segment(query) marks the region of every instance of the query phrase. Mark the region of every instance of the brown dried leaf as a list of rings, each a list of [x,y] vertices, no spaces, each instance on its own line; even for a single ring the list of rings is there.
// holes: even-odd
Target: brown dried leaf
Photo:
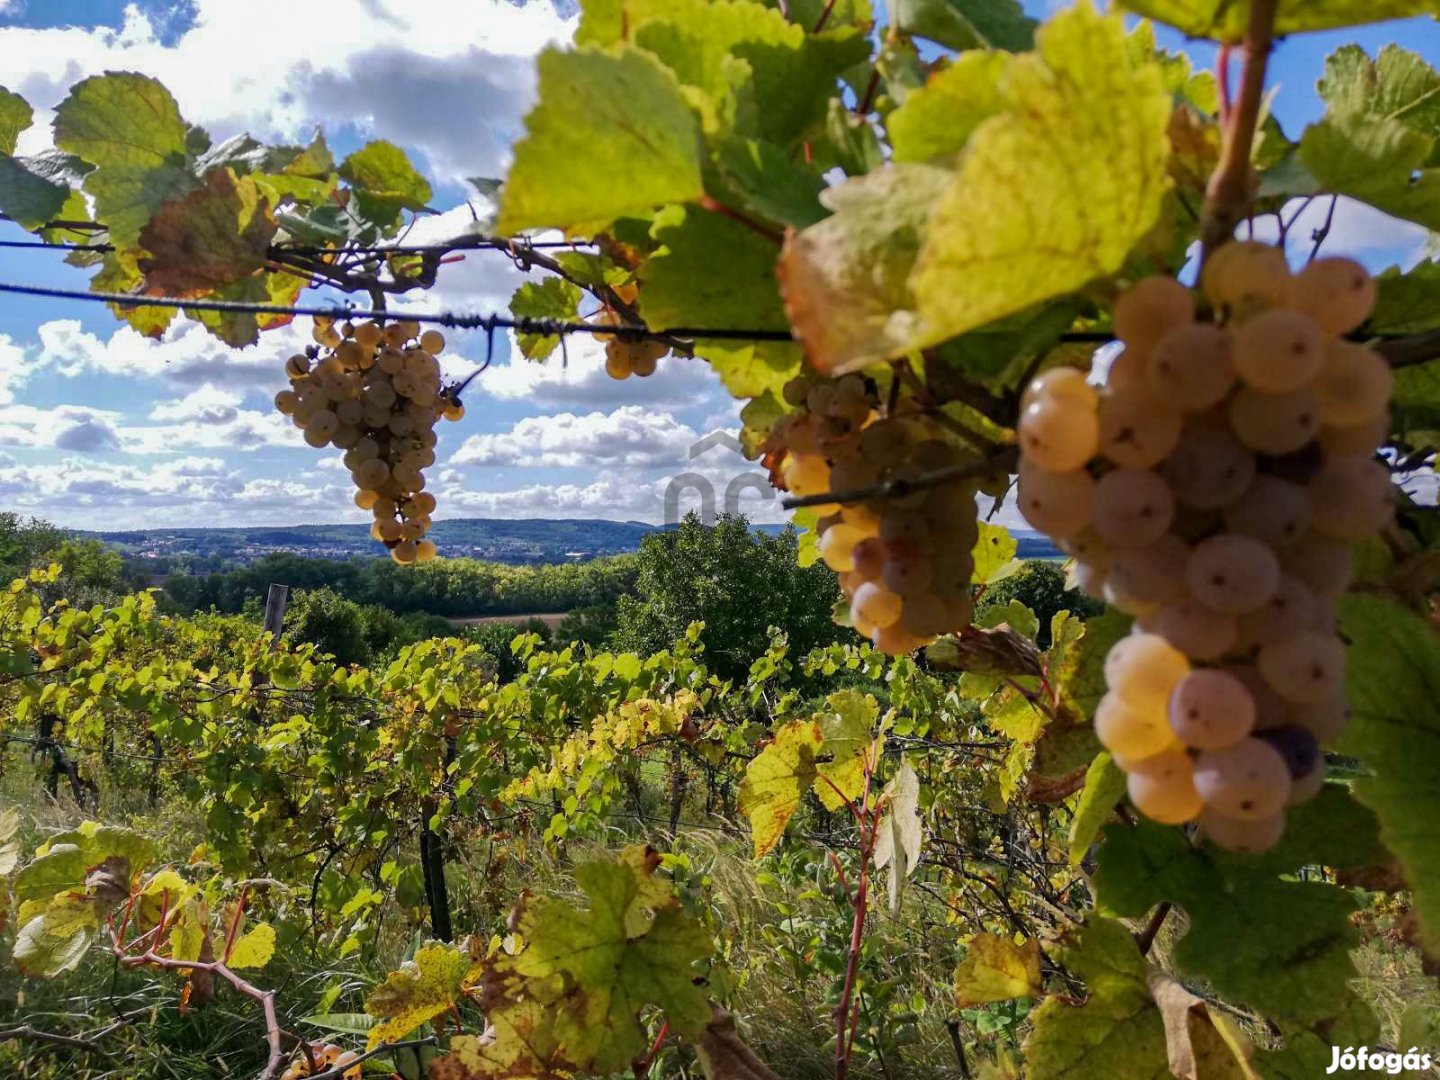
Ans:
[[[712,1019],[697,1040],[697,1048],[703,1070],[708,1080],[780,1080],[779,1076],[764,1064],[738,1036],[734,1014],[712,1005]]]
[[[150,255],[138,261],[148,293],[164,295],[198,296],[251,277],[265,265],[269,245],[279,227],[269,214],[269,206],[251,177],[238,177],[228,168],[211,169],[202,188],[165,203],[141,232],[140,242]]]
[[[1024,676],[1038,676],[1042,674],[1041,653],[1032,641],[1015,631],[1005,622],[992,629],[966,627],[953,636],[941,639],[929,647],[926,656],[936,667],[985,675]]]
[[[1146,980],[1156,1006],[1160,1011],[1165,1033],[1169,1070],[1178,1080],[1210,1080],[1215,1077],[1242,1077],[1246,1080],[1257,1080],[1257,1076],[1250,1064],[1250,1046],[1248,1040],[1228,1018],[1210,1008],[1206,1002],[1186,989],[1166,972],[1152,967],[1147,974]]]

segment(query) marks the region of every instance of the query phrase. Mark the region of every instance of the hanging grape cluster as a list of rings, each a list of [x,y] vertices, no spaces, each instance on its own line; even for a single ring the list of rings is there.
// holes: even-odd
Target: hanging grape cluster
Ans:
[[[612,334],[605,336],[606,371],[609,376],[621,381],[631,376],[646,377],[654,374],[658,367],[658,361],[670,351],[668,346],[652,338],[635,337],[630,339],[624,335]],[[605,325],[620,326],[625,325],[617,311],[607,306],[597,315],[597,321]],[[624,288],[616,290],[626,301],[632,301],[637,292],[631,286],[627,292]]]
[[[427,561],[436,556],[436,545],[425,538],[437,501],[426,490],[423,470],[435,462],[436,421],[461,419],[465,410],[455,395],[443,388],[438,357],[445,345],[444,335],[407,320],[336,325],[328,319],[317,319],[314,331],[315,347],[289,358],[286,368],[292,387],[276,394],[275,407],[303,430],[306,442],[313,447],[333,446],[344,451],[344,462],[357,486],[356,505],[374,513],[371,536],[387,546],[394,561],[402,565]]]
[[[360,1057],[358,1053],[346,1050],[334,1044],[326,1043],[312,1049],[317,1073],[328,1072],[343,1068],[342,1080],[361,1080],[364,1063],[356,1064]],[[310,1055],[302,1052],[293,1060],[281,1074],[280,1080],[301,1080],[312,1075]]]
[[[969,626],[973,613],[973,550],[979,535],[975,502],[979,481],[960,481],[898,495],[818,505],[818,551],[825,564],[835,571],[848,601],[853,627],[886,653],[897,655],[912,652],[937,636]],[[967,452],[947,439],[934,420],[920,413],[881,416],[872,404],[873,387],[861,376],[851,375],[834,381],[802,376],[784,386],[784,399],[796,410],[783,416],[772,429],[765,449],[779,464],[779,479],[792,495],[811,496],[870,488],[888,481],[907,479],[967,462]]]
[[[1269,849],[1283,833],[1285,807],[1314,796],[1324,781],[1320,744],[1337,737],[1345,722],[1344,653],[1332,605],[1351,580],[1354,545],[1391,522],[1394,496],[1388,470],[1374,456],[1385,435],[1393,377],[1383,356],[1342,336],[1362,324],[1374,304],[1375,285],[1363,267],[1348,259],[1318,259],[1292,277],[1281,250],[1252,242],[1220,248],[1205,265],[1200,286],[1218,319],[1197,321],[1194,293],[1168,277],[1143,279],[1118,298],[1114,329],[1123,346],[1099,390],[1074,368],[1045,371],[1026,389],[1020,426],[1020,512],[1076,559],[1076,576],[1084,591],[1135,617],[1135,632],[1112,649],[1105,664],[1108,691],[1095,712],[1096,734],[1126,772],[1130,800],[1146,815],[1165,824],[1198,821],[1202,833],[1221,848],[1253,852]]]

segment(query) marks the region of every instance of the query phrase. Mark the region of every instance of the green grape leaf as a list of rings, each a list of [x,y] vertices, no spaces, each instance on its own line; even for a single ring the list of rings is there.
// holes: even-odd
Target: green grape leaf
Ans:
[[[659,204],[697,199],[702,195],[700,126],[673,75],[650,54],[624,45],[614,52],[546,50],[539,58],[539,103],[526,118],[527,134],[515,147],[515,160],[502,193],[497,228],[505,235],[536,227],[552,227],[581,232],[602,227],[620,216],[649,213]],[[583,101],[585,124],[576,124],[576,105]]]
[[[923,823],[919,807],[919,777],[908,761],[902,764],[881,795],[885,810],[879,825],[873,855],[874,866],[878,870],[889,868],[889,899],[891,915],[899,915],[904,885],[918,864],[923,848]]]
[[[341,163],[338,172],[355,190],[357,203],[361,216],[388,228],[398,221],[402,210],[418,211],[424,209],[432,197],[431,185],[415,168],[403,150],[388,141],[376,140],[350,155]]]
[[[372,1049],[382,1043],[396,1041],[420,1025],[450,1010],[459,1000],[467,981],[473,981],[477,973],[471,956],[461,948],[433,940],[421,946],[412,959],[391,974],[371,992],[365,1003],[366,1012],[382,1021],[370,1029],[366,1047]]]
[[[1094,881],[1100,910],[1137,919],[1159,900],[1170,900],[1183,907],[1192,924],[1173,952],[1175,963],[1182,973],[1207,980],[1227,999],[1248,1003],[1272,1017],[1319,1023],[1349,1007],[1348,981],[1356,976],[1348,950],[1358,938],[1348,919],[1357,906],[1353,896],[1327,883],[1281,880],[1267,864],[1205,848],[1193,848],[1180,830],[1143,821],[1134,827],[1106,826]]]
[[[1279,35],[1356,25],[1437,12],[1435,0],[1279,0],[1274,31]],[[1121,0],[1124,7],[1140,15],[1172,26],[1191,36],[1211,38],[1237,44],[1244,38],[1249,7],[1229,0]]]
[[[922,162],[954,154],[961,150],[977,127],[1006,106],[999,86],[1013,59],[1009,54],[997,51],[975,51],[962,54],[949,66],[928,80],[922,88],[908,95],[902,105],[886,119],[896,162]]]
[[[139,248],[141,231],[166,202],[181,198],[197,187],[197,181],[187,169],[168,163],[157,166],[129,165],[104,166],[89,174],[84,181],[85,191],[93,198],[97,218],[107,225],[112,242],[122,249]]]
[[[83,898],[72,896],[57,897],[43,913],[24,923],[16,937],[13,954],[16,965],[24,973],[37,976],[51,977],[76,967],[88,949],[93,931],[100,925],[100,917],[94,904]]]
[[[226,962],[229,967],[237,970],[263,968],[268,964],[275,951],[276,937],[275,927],[267,923],[260,923],[251,928],[235,941]]]
[[[930,345],[1083,286],[1092,279],[1114,273],[1157,220],[1168,184],[1170,95],[1165,92],[1158,64],[1134,56],[1120,16],[1102,16],[1086,4],[1061,12],[1037,33],[1037,52],[1014,58],[1005,85],[1006,108],[981,124],[968,140],[954,181],[935,206],[911,280],[923,324],[915,345]]]
[[[918,320],[909,279],[932,208],[954,178],[949,170],[930,165],[908,164],[884,167],[848,180],[820,196],[833,216],[787,238],[777,269],[783,289],[786,313],[812,364],[824,373],[842,374],[904,352],[914,337]]]
[[[1392,266],[1376,276],[1377,296],[1375,308],[1366,328],[1378,334],[1414,334],[1440,328],[1440,261],[1426,260],[1405,271]],[[1403,378],[1403,369],[1396,377]]]
[[[972,552],[975,567],[971,580],[978,584],[988,584],[999,579],[1014,559],[1018,548],[1017,542],[1011,533],[1002,525],[982,521],[978,523],[979,535]]]
[[[628,916],[642,893],[641,881],[633,866],[612,862],[592,862],[577,868],[576,879],[590,903],[583,911],[556,900],[544,900],[522,911],[519,927],[527,946],[508,966],[530,980],[564,977],[568,991],[558,1004],[554,1030],[563,1053],[578,1069],[603,1074],[624,1068],[644,1051],[649,1041],[638,1013],[647,1005],[662,1007],[672,1030],[691,1036],[703,1028],[710,1015],[707,993],[696,982],[697,964],[710,958],[714,947],[706,929],[682,910],[671,894],[669,905],[659,908],[643,933],[632,936]]]
[[[187,140],[188,129],[171,94],[158,80],[135,73],[110,73],[77,82],[56,110],[54,128],[56,145],[98,167],[145,171],[183,164],[188,159]]]
[[[774,223],[801,228],[814,224],[826,215],[820,197],[826,186],[824,179],[815,169],[794,163],[784,150],[772,143],[751,139],[731,138],[715,150],[715,168],[723,201]],[[728,193],[733,199],[724,198]]]
[[[161,207],[141,231],[140,244],[150,253],[138,263],[149,287],[164,295],[190,296],[211,292],[250,276],[265,267],[269,245],[278,229],[253,179],[237,176],[227,168],[216,168],[206,175],[203,187]]]
[[[33,900],[46,900],[62,892],[83,890],[86,870],[93,864],[87,861],[86,852],[75,843],[51,843],[46,852],[24,867],[15,877],[13,888],[16,899],[22,902]]]
[[[294,317],[286,315],[259,315],[241,312],[187,310],[190,316],[204,325],[217,338],[236,348],[256,344],[261,331],[288,324]],[[284,306],[293,306],[305,284],[305,279],[285,274],[274,273],[256,275],[217,290],[211,298]]]
[[[536,282],[526,282],[517,288],[510,301],[510,311],[515,317],[567,321],[577,320],[577,309],[583,295],[579,287],[561,278],[552,277]],[[545,360],[561,344],[559,335],[517,332],[516,341],[522,355],[531,360]]]
[[[1328,57],[1320,91],[1328,106],[1325,116],[1302,133],[1298,158],[1323,189],[1365,201],[1387,213],[1435,228],[1440,227],[1440,169],[1430,167],[1440,129],[1433,99],[1440,88],[1440,76],[1417,55],[1392,45],[1385,48],[1374,62],[1356,46],[1345,47]]]
[[[17,145],[19,135],[31,126],[34,114],[31,106],[19,95],[0,86],[0,154],[13,155]]]
[[[896,30],[927,39],[957,51],[985,48],[1018,51],[1031,49],[1035,35],[1036,21],[1026,16],[1018,0],[896,0],[893,11]]]
[[[820,724],[813,720],[797,720],[783,726],[776,732],[773,740],[748,765],[740,788],[739,799],[740,811],[750,820],[755,857],[762,857],[778,843],[801,798],[817,777],[815,757],[823,741]]]
[[[1071,866],[1079,866],[1105,823],[1109,820],[1126,789],[1125,774],[1116,766],[1108,753],[1102,751],[1093,761],[1087,771],[1084,784],[1071,823],[1068,842],[1068,856]]]
[[[71,193],[69,187],[40,175],[33,166],[35,159],[0,156],[0,211],[12,217],[23,229],[34,230],[48,222],[57,218]]]
[[[1434,705],[1440,692],[1440,641],[1424,619],[1382,598],[1351,595],[1341,605],[1342,629],[1350,643],[1347,660],[1347,691],[1352,717],[1337,749],[1361,757],[1374,772],[1353,781],[1354,798],[1375,812],[1384,846],[1401,861],[1427,948],[1440,953],[1440,842],[1429,822],[1440,807],[1440,721]]]
[[[730,218],[695,207],[672,206],[656,215],[651,235],[662,246],[640,266],[640,312],[647,325],[659,330],[671,327],[738,327],[788,331],[775,273],[776,243]],[[801,352],[789,342],[748,342],[724,341],[703,338],[696,340],[696,354],[709,360],[729,391],[737,397],[758,397],[768,390],[779,391],[798,369]]]
[[[1018,946],[1011,937],[981,932],[969,943],[967,953],[954,974],[955,1006],[964,1009],[984,1004],[1039,996],[1043,987],[1039,940],[1031,938]]]
[[[1302,866],[1321,865],[1337,869],[1346,869],[1377,865],[1388,862],[1390,857],[1381,842],[1379,821],[1375,813],[1355,797],[1350,785],[1342,783],[1327,783],[1316,797],[1287,811],[1286,829],[1281,841],[1270,851],[1254,858],[1274,867],[1277,872],[1292,872]]]

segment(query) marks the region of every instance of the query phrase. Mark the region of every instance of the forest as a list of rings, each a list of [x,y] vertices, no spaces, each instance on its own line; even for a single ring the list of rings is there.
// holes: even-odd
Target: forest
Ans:
[[[87,303],[153,340],[193,323],[214,338],[218,365],[286,326],[306,341],[274,370],[274,414],[343,479],[370,525],[375,561],[283,557],[152,587],[104,544],[13,513],[0,517],[0,939],[0,1068],[29,1077],[477,1080],[1154,1080],[1286,1080],[1353,1072],[1434,1076],[1440,1055],[1440,541],[1433,474],[1440,389],[1440,262],[1386,259],[1347,219],[1440,230],[1435,0],[1131,0],[1024,8],[1013,0],[582,0],[566,34],[535,57],[535,96],[501,178],[475,177],[470,224],[442,242],[406,243],[436,190],[403,147],[375,138],[337,160],[324,133],[297,145],[210,136],[159,78],[142,70],[93,73],[62,90],[42,153],[19,152],[40,111],[16,87],[0,90],[0,213],[92,276],[89,290],[0,281],[0,294]],[[779,534],[732,514],[648,534],[635,554],[516,568],[445,555],[442,430],[476,411],[484,383],[445,365],[459,335],[502,333],[527,364],[564,365],[576,338],[603,341],[607,377],[635,392],[664,365],[703,362],[733,398],[742,447],[795,516]],[[524,274],[505,312],[447,308],[442,284],[457,255],[485,252]],[[1318,40],[1314,117],[1281,123],[1276,58]],[[1004,520],[1024,520],[1064,558],[1026,560]],[[557,626],[446,623],[474,613],[567,615]],[[284,618],[261,622],[274,583],[294,588]]]

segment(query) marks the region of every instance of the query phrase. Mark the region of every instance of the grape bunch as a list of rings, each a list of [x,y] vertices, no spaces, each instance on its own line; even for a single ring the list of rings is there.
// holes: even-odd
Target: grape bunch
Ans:
[[[919,648],[937,636],[969,626],[973,613],[973,550],[978,538],[975,481],[962,481],[894,496],[818,505],[818,550],[821,558],[836,574],[848,600],[853,627],[886,653],[899,656]],[[881,416],[871,404],[872,386],[856,374],[833,381],[801,376],[784,386],[784,399],[795,409],[776,422],[766,445],[771,460],[779,460],[778,477],[788,491],[801,497],[856,490],[965,463],[966,452],[943,437],[943,431],[924,414]]]
[[[329,445],[344,451],[344,462],[357,486],[356,505],[374,514],[371,536],[388,547],[393,560],[402,566],[435,558],[437,546],[426,538],[437,501],[426,490],[423,470],[435,462],[436,421],[461,419],[465,409],[453,392],[443,388],[438,357],[446,342],[437,330],[421,332],[418,324],[408,320],[337,325],[324,318],[315,320],[315,347],[290,357],[285,368],[292,385],[275,396],[275,407],[303,430],[306,443],[317,448]]]
[[[671,351],[668,346],[652,338],[635,337],[619,334],[604,334],[606,359],[605,370],[610,377],[621,381],[631,376],[646,377],[654,374],[658,367],[658,361]],[[614,308],[606,305],[596,317],[596,322],[609,326],[624,326],[624,320]],[[639,293],[633,285],[616,287],[617,296],[631,304]]]
[[[360,1057],[358,1053],[346,1050],[333,1044],[326,1043],[312,1048],[311,1056],[302,1052],[286,1067],[279,1080],[301,1080],[312,1075],[310,1058],[313,1054],[316,1074],[344,1069],[343,1080],[361,1080],[364,1064],[356,1064]]]
[[[1105,668],[1108,691],[1095,710],[1096,735],[1126,773],[1132,804],[1155,821],[1176,824],[1198,820],[1200,831],[1219,847],[1246,852],[1266,851],[1283,833],[1285,807],[1316,795],[1325,775],[1319,745],[1338,736],[1345,722],[1344,653],[1332,605],[1351,581],[1354,544],[1384,528],[1394,515],[1394,486],[1374,452],[1386,435],[1393,376],[1383,356],[1343,337],[1368,318],[1376,286],[1361,265],[1344,258],[1318,259],[1293,276],[1277,248],[1249,242],[1223,246],[1206,263],[1200,285],[1218,319],[1200,320],[1193,292],[1168,277],[1143,279],[1118,297],[1114,327],[1123,347],[1098,390],[1077,369],[1055,368],[1036,377],[1022,397],[1018,502],[1022,514],[1076,560],[1076,578],[1084,591],[1135,617],[1134,633],[1111,649]]]

